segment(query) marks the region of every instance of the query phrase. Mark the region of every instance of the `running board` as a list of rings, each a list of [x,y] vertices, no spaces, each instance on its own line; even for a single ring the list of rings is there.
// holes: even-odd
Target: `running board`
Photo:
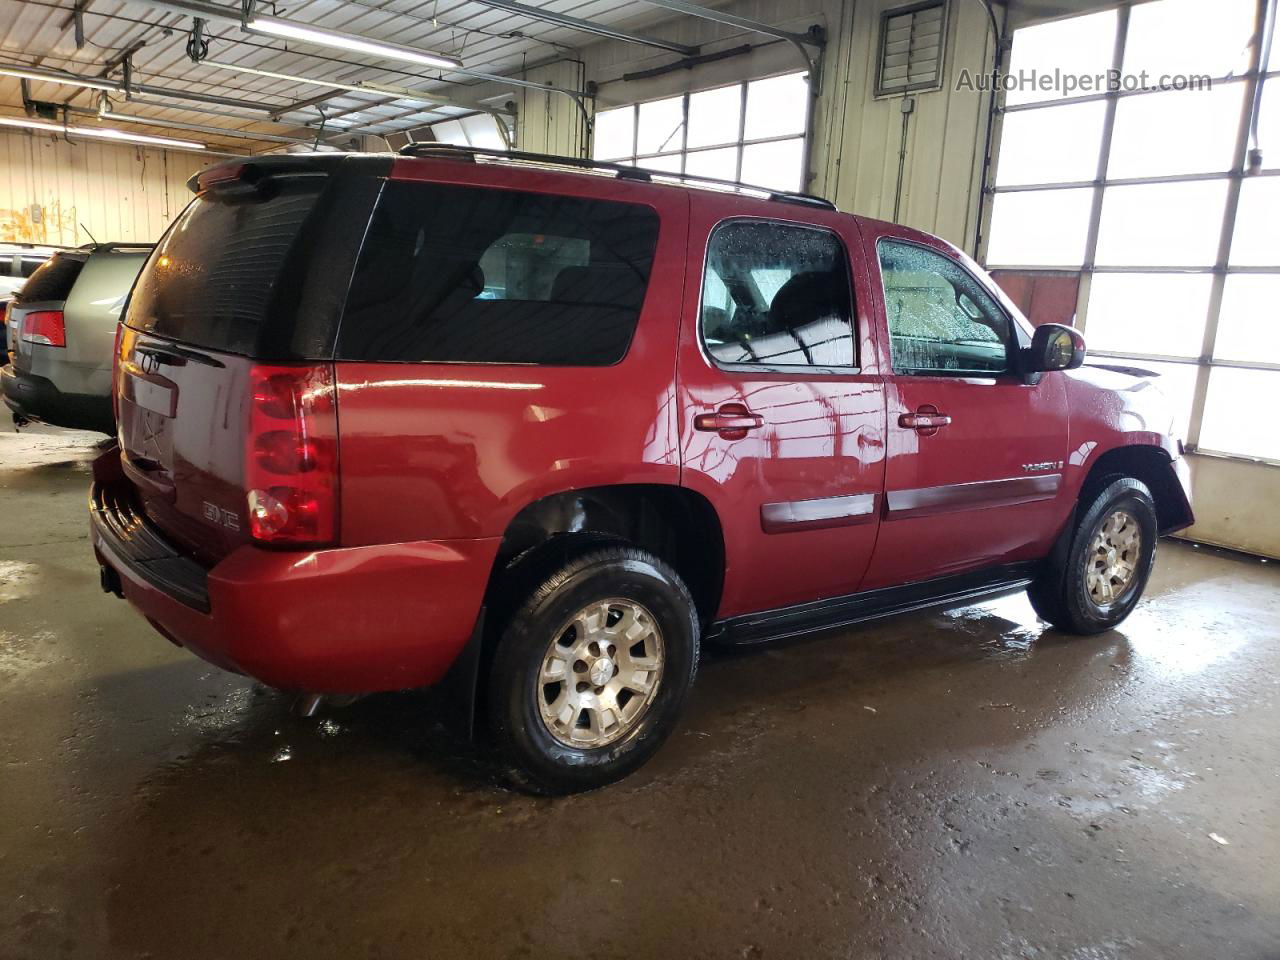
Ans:
[[[1034,579],[1036,564],[1019,563],[904,585],[877,589],[854,594],[743,615],[718,621],[710,627],[705,638],[710,643],[726,645],[750,645],[854,624],[911,611],[963,605],[977,600],[1014,593],[1025,589]]]

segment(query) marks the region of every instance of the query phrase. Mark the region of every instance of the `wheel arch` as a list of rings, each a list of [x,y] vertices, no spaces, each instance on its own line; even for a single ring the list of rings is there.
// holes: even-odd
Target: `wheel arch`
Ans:
[[[601,542],[624,542],[654,554],[675,569],[689,589],[704,627],[716,617],[723,585],[725,554],[723,531],[716,509],[704,496],[687,488],[670,484],[622,484],[581,488],[543,496],[522,508],[506,526],[490,580],[490,595],[503,591],[517,569],[560,565],[579,550]]]
[[[1170,455],[1163,447],[1145,444],[1132,444],[1106,450],[1093,461],[1080,488],[1079,502],[1087,503],[1091,496],[1116,477],[1123,476],[1132,477],[1143,482],[1151,492],[1155,504],[1159,531],[1163,535],[1184,528],[1193,522],[1193,515]]]

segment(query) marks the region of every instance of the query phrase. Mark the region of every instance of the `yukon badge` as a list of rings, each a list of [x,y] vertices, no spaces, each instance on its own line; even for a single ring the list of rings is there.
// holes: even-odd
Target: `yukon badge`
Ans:
[[[240,528],[240,520],[238,514],[220,507],[205,500],[202,505],[204,518],[214,524],[237,532]]]
[[[1026,472],[1037,472],[1055,470],[1060,470],[1063,466],[1063,461],[1047,461],[1043,462],[1022,464],[1022,469]]]

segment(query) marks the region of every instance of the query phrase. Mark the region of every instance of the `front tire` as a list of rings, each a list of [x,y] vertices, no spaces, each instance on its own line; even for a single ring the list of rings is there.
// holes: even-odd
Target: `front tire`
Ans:
[[[1107,631],[1122,622],[1139,602],[1153,567],[1158,528],[1155,507],[1149,489],[1138,479],[1123,477],[1111,481],[1080,507],[1081,513],[1070,534],[1070,547],[1050,558],[1042,575],[1028,589],[1028,596],[1038,616],[1063,631],[1084,635]]]
[[[514,612],[503,628],[489,676],[489,724],[518,784],[539,793],[564,794],[597,788],[625,777],[648,760],[675,728],[695,677],[699,647],[699,622],[690,593],[674,569],[646,552],[626,546],[607,546],[586,552],[545,579]]]

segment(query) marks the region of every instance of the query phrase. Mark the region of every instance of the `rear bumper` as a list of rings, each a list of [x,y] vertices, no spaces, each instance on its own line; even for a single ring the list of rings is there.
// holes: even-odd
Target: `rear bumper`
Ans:
[[[125,598],[164,636],[220,667],[245,674],[276,688],[321,693],[362,693],[418,687],[437,683],[465,648],[475,625],[500,539],[422,542],[297,552],[268,551],[246,545],[206,571],[167,542],[131,504],[130,491],[119,471],[119,451],[112,449],[95,463],[90,505],[92,540],[100,564],[116,572]]]
[[[64,393],[49,379],[21,371],[10,364],[0,368],[0,386],[5,404],[15,413],[28,419],[71,428],[93,430],[110,434],[115,432],[110,397],[80,394]]]

